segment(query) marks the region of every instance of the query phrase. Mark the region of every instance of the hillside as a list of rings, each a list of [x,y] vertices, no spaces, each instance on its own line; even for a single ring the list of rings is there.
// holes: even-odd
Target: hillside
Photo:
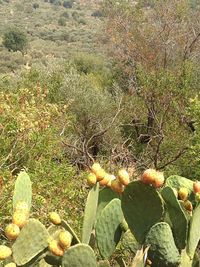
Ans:
[[[97,32],[101,26],[102,22],[101,18],[91,16],[94,11],[98,10],[99,6],[98,1],[76,1],[71,8],[65,8],[64,6],[51,3],[44,1],[26,1],[17,0],[13,1],[1,1],[0,8],[0,35],[2,40],[2,36],[7,29],[13,26],[23,30],[28,35],[29,43],[27,54],[23,57],[20,52],[11,53],[1,45],[0,48],[0,62],[1,60],[0,72],[3,73],[14,71],[20,66],[24,65],[28,66],[39,62],[46,65],[49,60],[64,59],[69,59],[70,55],[79,52],[88,52],[93,53],[99,51]],[[34,9],[34,4],[38,3],[38,7]]]

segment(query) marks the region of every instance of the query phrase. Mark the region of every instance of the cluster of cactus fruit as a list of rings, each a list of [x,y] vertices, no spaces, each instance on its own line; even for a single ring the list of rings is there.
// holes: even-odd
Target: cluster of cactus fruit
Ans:
[[[125,250],[130,252],[134,259],[130,266],[142,267],[146,266],[159,267],[194,267],[199,266],[200,260],[198,256],[197,249],[200,238],[200,183],[175,175],[165,179],[163,173],[152,169],[145,170],[141,177],[133,179],[124,168],[119,170],[116,176],[106,173],[99,163],[94,163],[91,167],[91,172],[86,179],[91,187],[86,201],[82,232],[82,236],[79,238],[69,224],[55,212],[49,213],[49,218],[52,224],[47,229],[39,220],[31,218],[32,186],[28,174],[24,171],[19,174],[16,181],[13,198],[13,209],[12,222],[5,229],[5,237],[0,245],[0,267],[14,267],[18,266],[25,267],[46,267],[50,266],[67,267],[110,267],[109,259],[113,261],[116,250]],[[123,259],[118,256],[116,260],[120,267],[128,266]]]

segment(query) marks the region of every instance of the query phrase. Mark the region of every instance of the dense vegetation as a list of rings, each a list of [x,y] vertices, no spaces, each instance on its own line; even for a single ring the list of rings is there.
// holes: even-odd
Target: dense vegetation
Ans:
[[[42,215],[44,220],[50,210],[59,208],[65,217],[69,215],[79,233],[84,207],[84,200],[88,190],[84,177],[92,163],[97,160],[110,172],[120,167],[126,167],[132,176],[139,175],[144,169],[153,168],[164,172],[166,177],[175,174],[199,181],[200,169],[200,101],[199,97],[200,81],[200,70],[199,65],[200,53],[199,6],[198,1],[179,0],[175,1],[139,1],[139,3],[124,0],[86,1],[25,1],[0,1],[0,177],[0,214],[2,218],[0,225],[8,221],[7,215],[12,208],[10,196],[16,176],[23,169],[27,170],[33,183],[33,214]],[[2,204],[8,202],[7,207]]]

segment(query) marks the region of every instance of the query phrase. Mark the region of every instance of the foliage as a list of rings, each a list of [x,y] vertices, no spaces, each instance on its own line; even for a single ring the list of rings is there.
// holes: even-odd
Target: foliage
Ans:
[[[14,51],[14,52],[18,51],[25,52],[26,49],[28,44],[28,40],[26,34],[20,30],[16,28],[14,28],[6,31],[3,37],[3,45],[10,51]]]
[[[63,7],[68,8],[72,8],[73,4],[73,0],[65,0],[63,3]]]

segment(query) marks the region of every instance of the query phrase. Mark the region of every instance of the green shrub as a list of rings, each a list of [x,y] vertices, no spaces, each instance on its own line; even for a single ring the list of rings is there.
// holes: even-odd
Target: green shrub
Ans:
[[[61,26],[66,26],[66,22],[65,18],[61,17],[58,19],[58,24]]]
[[[7,30],[4,35],[3,38],[3,45],[10,51],[18,51],[25,52],[27,48],[28,44],[28,41],[27,36],[24,32],[19,29],[15,28],[10,28],[12,29]]]

